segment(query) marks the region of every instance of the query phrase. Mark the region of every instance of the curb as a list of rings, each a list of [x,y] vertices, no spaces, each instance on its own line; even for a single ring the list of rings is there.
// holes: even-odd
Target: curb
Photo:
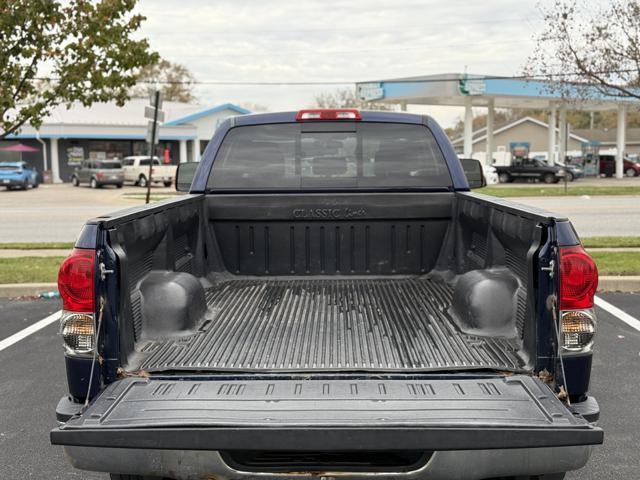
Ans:
[[[599,276],[598,292],[625,292],[629,293],[636,292],[640,292],[640,276]]]
[[[26,296],[37,296],[41,293],[49,291],[57,291],[58,287],[57,283],[17,283],[15,284],[0,284],[0,298],[8,298]]]

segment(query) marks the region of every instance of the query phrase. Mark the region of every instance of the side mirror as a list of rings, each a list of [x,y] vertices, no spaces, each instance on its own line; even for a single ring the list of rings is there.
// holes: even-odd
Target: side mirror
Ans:
[[[475,159],[466,159],[460,159],[462,164],[464,172],[467,178],[470,189],[482,188],[486,186],[486,182],[483,171],[482,165],[480,161]]]
[[[175,183],[175,187],[177,191],[182,192],[189,192],[194,177],[199,164],[198,162],[190,162],[186,163],[182,163],[178,164],[176,172]]]

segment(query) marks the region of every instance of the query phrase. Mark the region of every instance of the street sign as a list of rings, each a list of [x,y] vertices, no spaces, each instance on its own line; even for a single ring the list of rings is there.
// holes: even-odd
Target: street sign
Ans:
[[[156,108],[152,106],[145,106],[145,112],[144,116],[149,119],[152,120],[156,117],[153,116],[156,115]],[[157,120],[160,124],[164,122],[165,115],[164,111],[158,109],[157,114]]]
[[[152,137],[155,141],[154,144],[157,145],[158,143],[158,138],[157,131],[156,129],[156,133],[154,136],[154,123],[151,119],[148,123],[148,126],[145,139],[146,143],[150,144],[152,141]]]

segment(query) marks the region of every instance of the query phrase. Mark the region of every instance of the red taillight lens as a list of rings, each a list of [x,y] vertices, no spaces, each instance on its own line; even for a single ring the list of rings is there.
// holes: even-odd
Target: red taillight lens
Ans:
[[[91,249],[82,249],[74,248],[71,253],[64,261],[60,267],[58,277],[58,287],[63,303],[63,309],[72,312],[93,312],[95,309],[94,292],[95,270],[95,251]]]
[[[296,121],[324,121],[347,120],[361,120],[360,112],[356,109],[308,109],[306,110],[300,110],[296,116]]]
[[[97,172],[96,175],[96,177],[100,178],[103,177],[104,173],[103,175],[103,172]]]
[[[582,247],[578,246],[564,247],[560,247],[560,310],[572,310],[593,308],[594,298],[598,283],[598,272],[595,263]]]

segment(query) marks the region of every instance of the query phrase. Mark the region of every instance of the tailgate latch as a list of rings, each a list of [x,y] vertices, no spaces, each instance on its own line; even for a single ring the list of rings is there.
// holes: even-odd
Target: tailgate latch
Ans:
[[[104,281],[106,277],[107,274],[111,274],[114,273],[114,270],[108,270],[103,262],[100,262],[99,267],[100,273],[100,277],[102,281]]]
[[[541,270],[544,271],[549,272],[549,276],[550,278],[554,278],[555,266],[555,261],[552,259],[547,267],[541,267]]]

